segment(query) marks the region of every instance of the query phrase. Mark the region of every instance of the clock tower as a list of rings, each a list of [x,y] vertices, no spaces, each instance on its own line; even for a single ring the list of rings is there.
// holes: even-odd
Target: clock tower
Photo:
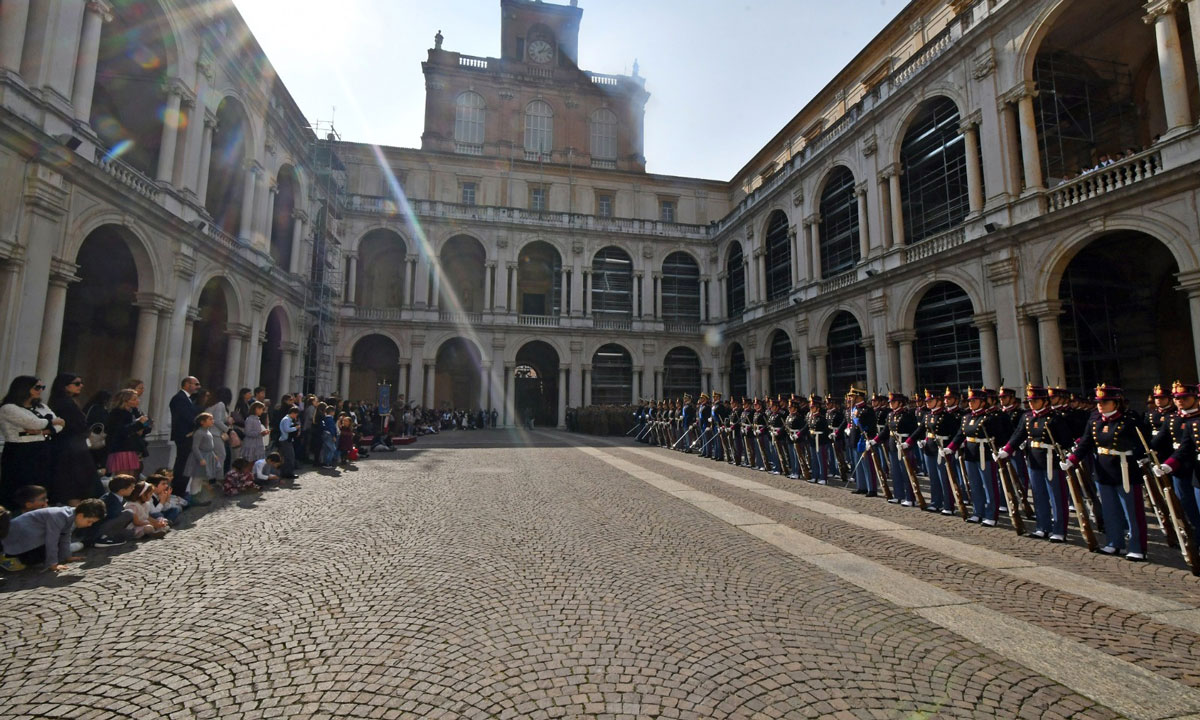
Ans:
[[[499,58],[467,55],[444,48],[440,32],[423,68],[426,78],[426,116],[421,149],[535,163],[644,173],[643,139],[644,109],[649,96],[635,66],[632,76],[588,72],[578,67],[578,46],[582,10],[575,0],[566,5],[534,0],[501,0],[501,50]]]

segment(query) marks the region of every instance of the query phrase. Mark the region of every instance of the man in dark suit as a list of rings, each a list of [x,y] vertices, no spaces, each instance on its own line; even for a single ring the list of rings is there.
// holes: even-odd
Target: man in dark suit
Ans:
[[[192,448],[192,433],[194,429],[195,419],[199,411],[190,397],[201,387],[197,378],[188,375],[181,383],[180,390],[170,401],[171,426],[170,437],[176,448],[176,455],[173,469],[174,475],[172,486],[172,493],[184,498],[187,494],[188,480],[184,473],[187,460]]]

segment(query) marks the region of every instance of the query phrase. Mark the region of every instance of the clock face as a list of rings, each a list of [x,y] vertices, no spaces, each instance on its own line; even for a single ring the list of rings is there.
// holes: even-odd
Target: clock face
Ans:
[[[553,58],[553,49],[549,43],[544,40],[536,40],[531,42],[528,48],[528,53],[530,60],[536,63],[543,64],[549,63]]]

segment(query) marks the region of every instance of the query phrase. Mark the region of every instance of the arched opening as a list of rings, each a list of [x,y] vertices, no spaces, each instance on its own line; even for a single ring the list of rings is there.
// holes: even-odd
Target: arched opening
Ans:
[[[150,178],[156,178],[164,123],[169,122],[182,131],[188,123],[186,113],[168,115],[166,98],[169,64],[167,43],[173,42],[173,36],[157,2],[141,2],[134,4],[126,3],[111,15],[111,21],[102,24],[91,110],[89,120],[109,157],[117,157]],[[182,153],[183,142],[177,142],[176,157]]]
[[[278,266],[286,271],[290,268],[292,247],[292,240],[295,223],[294,216],[297,202],[298,180],[293,166],[286,165],[280,168],[276,182],[277,190],[272,213],[270,237],[270,254]]]
[[[287,317],[282,308],[276,307],[268,315],[265,323],[264,332],[266,338],[263,344],[257,383],[266,388],[271,399],[281,398],[283,393],[293,389],[290,378],[285,378],[281,376],[282,369],[283,345],[287,321]],[[237,388],[230,388],[236,392]]]
[[[220,102],[217,112],[217,123],[212,142],[208,181],[205,198],[205,206],[217,226],[229,235],[236,236],[240,227],[243,197],[247,173],[247,161],[251,138],[249,122],[245,111],[240,102],[230,96]]]
[[[791,255],[787,215],[777,210],[772,213],[768,222],[765,242],[766,258],[766,299],[770,301],[786,297],[791,289]]]
[[[745,304],[745,262],[740,243],[733,243],[728,252],[726,264],[726,300],[729,319],[740,319],[744,312]]]
[[[698,356],[691,348],[677,347],[669,351],[664,358],[664,367],[663,388],[664,396],[668,398],[677,398],[686,393],[698,398],[701,388],[701,364]]]
[[[901,145],[900,158],[903,174],[901,178],[901,195],[905,237],[908,243],[915,243],[959,225],[969,212],[965,140],[960,131],[960,117],[956,104],[948,98],[940,96],[925,101],[911,121]]]
[[[524,315],[555,316],[561,314],[562,283],[562,266],[560,253],[551,245],[543,241],[535,241],[523,247],[518,260],[517,277],[517,285],[519,312]]]
[[[189,365],[189,373],[197,378],[205,388],[218,388],[225,385],[226,364],[229,341],[228,333],[230,318],[230,310],[227,293],[231,292],[226,280],[214,277],[208,281],[202,289],[197,307],[197,318],[194,323]]]
[[[520,421],[531,416],[538,427],[556,427],[558,423],[558,405],[559,361],[558,354],[551,345],[542,341],[533,341],[522,346],[517,353],[514,385],[516,418]]]
[[[592,405],[625,405],[633,402],[632,391],[632,360],[630,354],[622,346],[615,344],[606,344],[598,349],[592,357],[591,390]]]
[[[916,337],[914,349],[918,387],[930,389],[948,387],[961,390],[971,387],[980,387],[983,383],[978,329],[974,326],[974,310],[969,296],[957,285],[947,282],[939,282],[930,287],[924,294],[915,311],[914,326]]]
[[[1140,232],[1122,231],[1100,237],[1087,245],[1067,264],[1058,289],[1064,308],[1060,323],[1067,386],[1089,389],[1102,382],[1120,385],[1130,397],[1142,397],[1157,383],[1174,380],[1196,381],[1196,370],[1187,294],[1175,288],[1178,265],[1171,251],[1157,239]]]
[[[448,408],[464,410],[479,409],[480,385],[482,377],[480,355],[474,344],[463,338],[455,338],[446,342],[439,348],[436,358],[436,366],[434,406],[440,409]]]
[[[858,201],[855,190],[855,181],[852,172],[842,165],[833,169],[826,181],[819,205],[819,235],[821,274],[824,279],[852,269],[861,258],[859,229]]]
[[[828,389],[830,393],[837,395],[854,386],[866,389],[866,353],[862,343],[863,335],[860,325],[853,315],[846,311],[841,311],[834,318],[828,331],[827,342],[828,353],[826,357]]]
[[[1119,0],[1076,0],[1063,11],[1037,49],[1031,76],[1038,92],[1034,102],[1039,147],[1044,175],[1050,187],[1128,151],[1138,151],[1167,130],[1153,24],[1143,23],[1144,7]],[[1194,66],[1185,64],[1193,110],[1197,99]],[[1185,24],[1180,28],[1184,57],[1192,58],[1191,39]],[[1178,22],[1183,22],[1182,13],[1177,13]]]
[[[397,233],[386,229],[376,229],[367,233],[359,242],[357,270],[358,274],[356,303],[361,307],[399,309],[405,305],[405,266],[407,255],[405,242]]]
[[[698,265],[691,255],[679,250],[667,256],[662,267],[662,317],[666,323],[699,323],[701,318],[700,293],[700,274]]]
[[[136,338],[138,310],[134,305],[139,287],[139,280],[135,261],[121,226],[105,225],[94,230],[85,238],[76,257],[78,281],[68,287],[64,315],[59,367],[77,373],[84,378],[87,387],[94,390],[116,388],[128,377],[133,361],[133,351]]]
[[[609,246],[599,251],[593,258],[591,278],[592,286],[591,297],[593,314],[598,319],[630,320],[633,312],[633,277],[632,262],[626,251],[614,246]]]
[[[469,236],[460,235],[452,238],[443,246],[440,256],[440,263],[442,272],[439,307],[443,310],[481,313],[485,307],[485,269],[486,253],[479,241]]]
[[[377,402],[379,385],[385,383],[392,385],[391,398],[395,398],[402,392],[397,387],[400,371],[399,348],[391,338],[380,334],[371,334],[359,339],[352,348],[350,373],[349,400],[365,400],[373,405]]]
[[[770,348],[769,387],[771,395],[775,396],[796,391],[792,345],[786,333],[778,329],[772,336]]]
[[[740,344],[734,343],[731,348],[730,361],[730,392],[732,397],[743,398],[748,394],[748,368],[743,348]]]

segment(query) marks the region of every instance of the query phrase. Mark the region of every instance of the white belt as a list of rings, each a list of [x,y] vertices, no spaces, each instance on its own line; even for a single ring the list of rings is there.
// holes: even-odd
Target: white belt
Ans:
[[[1120,451],[1113,449],[1099,447],[1097,450],[1098,454],[1114,456],[1121,458],[1122,483],[1124,488],[1130,488],[1129,463],[1125,462],[1125,458],[1132,456],[1132,451]]]

